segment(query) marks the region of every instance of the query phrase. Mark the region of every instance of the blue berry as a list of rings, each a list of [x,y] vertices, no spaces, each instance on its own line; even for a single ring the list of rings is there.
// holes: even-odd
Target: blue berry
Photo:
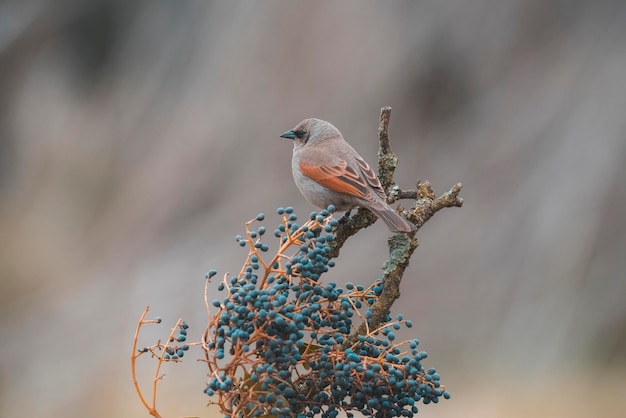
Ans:
[[[420,363],[428,354],[417,350],[418,340],[395,344],[395,332],[404,323],[411,327],[411,323],[398,314],[395,323],[389,314],[381,331],[371,335],[360,335],[351,349],[341,352],[341,347],[356,325],[352,323],[354,317],[360,318],[358,311],[364,306],[366,318],[370,318],[373,312],[365,306],[374,304],[384,288],[380,279],[364,296],[365,286],[348,283],[343,289],[335,283],[326,283],[321,276],[336,264],[328,255],[331,250],[330,243],[335,237],[331,230],[339,223],[329,215],[335,210],[333,206],[310,215],[310,220],[301,227],[296,224],[297,217],[291,207],[277,209],[280,215],[288,214],[274,232],[284,245],[296,254],[289,260],[287,253],[278,254],[266,268],[256,253],[251,254],[241,274],[229,279],[229,285],[219,284],[218,291],[227,293],[222,300],[216,299],[212,304],[220,309],[207,344],[212,359],[228,361],[226,356],[253,355],[254,366],[243,370],[258,387],[255,400],[246,400],[254,410],[252,416],[274,415],[287,418],[297,411],[303,417],[335,417],[343,408],[348,416],[353,417],[351,410],[374,416],[413,416],[417,411],[416,402],[435,403],[450,396],[439,382],[440,376],[433,369],[426,372]],[[223,396],[234,388],[232,377],[214,374],[205,390],[206,394]],[[270,249],[259,239],[250,244],[264,252]],[[184,345],[176,348],[173,354],[180,359],[188,347]],[[261,226],[257,231],[249,232],[249,237],[256,239],[266,232]],[[307,369],[306,379],[295,370],[303,367]],[[177,338],[186,337],[182,331]]]

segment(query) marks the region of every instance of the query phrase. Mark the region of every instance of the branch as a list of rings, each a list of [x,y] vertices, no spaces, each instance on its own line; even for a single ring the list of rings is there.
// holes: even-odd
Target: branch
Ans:
[[[408,211],[399,206],[400,212],[405,214],[407,218],[416,225],[418,230],[437,212],[446,207],[462,207],[463,199],[458,196],[462,188],[462,184],[458,183],[440,197],[436,198],[429,181],[417,181],[416,190],[404,190],[397,186],[393,177],[398,160],[391,149],[389,135],[390,107],[383,107],[380,114],[379,127],[378,175],[382,185],[388,196],[388,202],[392,203],[400,199],[414,199],[415,201]],[[346,342],[343,347],[349,347],[357,340],[358,336],[366,333],[368,329],[377,328],[386,322],[392,305],[400,296],[400,284],[405,270],[409,263],[411,257],[418,245],[418,241],[414,238],[416,231],[412,233],[398,233],[388,239],[389,255],[383,267],[383,292],[371,308],[372,314],[367,323],[362,323]],[[342,219],[337,230],[337,235],[331,256],[337,256],[341,247],[346,240],[360,230],[372,224],[375,220],[375,216],[368,211],[360,208],[356,215],[349,219]]]
[[[161,319],[151,320],[145,320],[145,317],[149,310],[149,307],[146,307],[142,314],[137,326],[133,342],[133,350],[131,358],[131,365],[133,384],[141,401],[144,406],[153,417],[161,418],[156,409],[155,402],[156,404],[156,391],[157,379],[154,380],[153,395],[152,404],[150,405],[144,397],[138,383],[136,375],[136,361],[143,353],[149,352],[148,347],[141,350],[137,349],[138,338],[141,326],[147,323],[160,323]],[[157,369],[157,374],[158,376],[158,371],[161,365],[161,361],[159,361],[159,365]]]
[[[389,256],[383,267],[383,292],[372,307],[372,314],[367,324],[363,322],[346,342],[346,346],[353,344],[359,335],[363,335],[367,332],[367,328],[376,328],[387,322],[387,317],[393,304],[400,296],[400,284],[405,270],[409,263],[410,258],[418,245],[418,241],[408,234],[398,233],[388,239]],[[409,211],[408,217],[419,229],[437,212],[446,207],[462,207],[463,199],[458,197],[463,184],[458,183],[440,197],[436,198],[428,181],[418,181],[417,185],[419,197]]]
[[[418,180],[416,185],[418,190],[418,198],[409,210],[408,219],[415,223],[418,229],[422,227],[435,213],[444,208],[449,207],[462,207],[463,203],[463,199],[458,196],[463,186],[459,183],[455,184],[451,189],[436,199],[430,182]]]
[[[391,149],[388,129],[391,113],[391,107],[386,106],[381,109],[378,132],[379,136],[378,165],[378,176],[385,191],[389,195],[389,191],[396,185],[393,177],[398,163],[398,159]]]

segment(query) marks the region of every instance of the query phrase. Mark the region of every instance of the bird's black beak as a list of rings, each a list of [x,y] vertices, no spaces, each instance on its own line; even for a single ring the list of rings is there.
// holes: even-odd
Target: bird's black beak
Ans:
[[[283,138],[296,139],[296,135],[294,131],[292,130],[288,130],[290,131],[285,132],[279,136]]]

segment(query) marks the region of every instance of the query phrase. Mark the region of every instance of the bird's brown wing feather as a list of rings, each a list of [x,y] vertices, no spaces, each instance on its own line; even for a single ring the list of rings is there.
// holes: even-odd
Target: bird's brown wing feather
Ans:
[[[363,176],[367,182],[379,197],[386,200],[386,195],[378,178],[376,174],[369,165],[368,163],[358,156],[355,159],[355,160],[361,171]]]
[[[349,194],[358,197],[362,197],[366,196],[368,192],[367,187],[363,179],[350,167],[348,167],[346,161],[341,161],[335,165],[321,164],[316,164],[300,162],[300,168],[303,174],[325,187],[334,191]]]
[[[346,161],[336,156],[317,150],[310,149],[304,150],[307,158],[302,158],[299,163],[299,167],[304,175],[333,191],[349,194],[357,197],[372,200],[372,188],[378,196],[384,199],[386,197],[377,176],[368,164],[363,159],[358,156],[354,157],[358,167],[356,168],[349,166]]]

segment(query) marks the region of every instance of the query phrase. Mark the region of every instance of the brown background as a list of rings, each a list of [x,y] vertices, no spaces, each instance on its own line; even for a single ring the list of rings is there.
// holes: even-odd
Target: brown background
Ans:
[[[293,205],[303,217],[312,209],[293,185],[290,169],[291,143],[277,136],[308,116],[332,121],[364,157],[375,164],[379,107],[392,105],[392,146],[401,159],[396,180],[408,189],[417,178],[429,179],[438,193],[462,180],[465,207],[441,212],[418,233],[420,244],[408,270],[396,308],[417,324],[402,337],[418,337],[453,395],[452,400],[421,408],[420,417],[569,417],[616,416],[625,409],[626,377],[626,231],[623,219],[626,207],[626,3],[619,1],[580,1],[508,0],[392,2],[258,2],[88,1],[56,2],[12,0],[0,3],[0,270],[0,415],[39,417],[147,417],[131,386],[129,360],[135,323],[146,304],[168,324],[146,330],[144,345],[161,336],[181,315],[191,324],[190,339],[198,340],[206,319],[202,303],[204,274],[209,268],[237,272],[245,254],[232,239],[257,212],[267,213],[266,226],[274,228],[276,206]],[[217,410],[205,408],[205,371],[191,353],[180,367],[167,368],[158,403],[164,416],[219,416]],[[351,242],[326,280],[369,283],[380,274],[388,231],[378,223]],[[150,363],[140,373],[149,380]]]

